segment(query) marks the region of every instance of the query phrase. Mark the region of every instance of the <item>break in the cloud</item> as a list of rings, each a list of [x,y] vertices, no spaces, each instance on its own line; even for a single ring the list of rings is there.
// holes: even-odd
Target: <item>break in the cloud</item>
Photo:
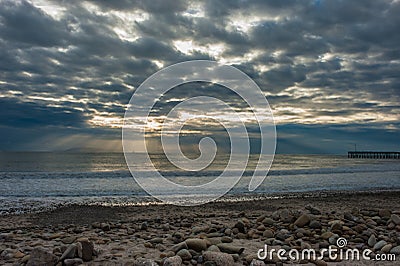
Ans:
[[[150,75],[165,66],[186,60],[209,59],[236,66],[255,80],[268,98],[278,125],[278,152],[343,152],[355,142],[366,148],[399,149],[400,117],[400,37],[398,29],[400,25],[400,1],[392,0],[382,1],[364,0],[342,1],[312,0],[266,1],[262,0],[206,1],[150,1],[138,0],[106,1],[49,1],[45,0],[25,1],[0,0],[0,129],[2,133],[0,149],[33,149],[46,150],[75,148],[83,146],[109,148],[119,147],[120,129],[126,105],[135,89]],[[168,106],[191,94],[186,91],[172,96],[159,106]],[[220,98],[236,100],[220,93]]]

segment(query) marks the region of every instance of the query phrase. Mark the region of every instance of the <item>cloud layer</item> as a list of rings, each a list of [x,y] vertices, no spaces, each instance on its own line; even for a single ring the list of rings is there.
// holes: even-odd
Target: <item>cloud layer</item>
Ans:
[[[302,129],[316,126],[315,137],[322,128],[339,127],[350,135],[354,127],[378,134],[377,128],[387,132],[399,133],[400,113],[400,52],[399,47],[400,1],[357,0],[353,1],[295,1],[236,0],[232,1],[159,1],[129,0],[117,1],[22,1],[0,0],[0,127],[5,137],[0,144],[0,149],[54,149],[54,143],[32,144],[46,131],[61,138],[75,139],[70,136],[96,136],[103,141],[114,141],[118,138],[125,107],[135,89],[149,76],[163,67],[186,60],[209,59],[236,66],[255,80],[268,98],[282,137],[288,144],[287,125],[294,125]],[[60,148],[73,147],[80,144],[71,141]],[[188,94],[184,92],[170,97],[180,99]],[[234,100],[221,92],[219,98]],[[295,140],[301,142],[301,136]]]

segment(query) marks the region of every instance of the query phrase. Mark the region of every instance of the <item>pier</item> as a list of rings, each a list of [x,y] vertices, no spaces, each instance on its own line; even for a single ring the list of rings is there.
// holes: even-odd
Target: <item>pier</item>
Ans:
[[[400,152],[383,152],[365,151],[349,151],[348,154],[348,158],[356,158],[375,159],[400,159]]]

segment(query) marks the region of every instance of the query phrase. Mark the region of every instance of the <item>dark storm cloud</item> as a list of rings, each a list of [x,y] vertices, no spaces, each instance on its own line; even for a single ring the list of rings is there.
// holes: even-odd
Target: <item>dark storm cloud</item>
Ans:
[[[22,103],[16,100],[0,99],[0,105],[2,109],[0,116],[1,124],[4,126],[21,128],[30,127],[44,128],[48,126],[78,127],[81,127],[84,120],[84,113],[67,107],[51,107],[29,102],[27,103]]]
[[[13,41],[17,43],[21,43],[27,45],[33,45],[45,47],[49,47],[59,45],[63,43],[65,36],[66,29],[64,24],[59,22],[55,21],[49,16],[29,3],[28,2],[2,1],[1,4],[0,14],[1,20],[0,34],[4,40]]]
[[[148,37],[143,37],[134,42],[129,48],[132,54],[138,57],[150,58],[151,59],[162,60],[173,61],[183,56],[169,45],[158,40],[154,38]]]
[[[170,0],[156,1],[134,0],[108,1],[107,0],[91,0],[89,1],[107,10],[111,9],[118,10],[123,10],[140,9],[152,13],[159,14],[163,14],[161,15],[167,14],[184,11],[187,7],[188,1],[180,0]]]
[[[34,127],[44,125],[61,128],[71,127],[85,130],[106,130],[107,124],[92,124],[94,117],[123,118],[124,108],[136,87],[161,67],[186,60],[199,59],[221,60],[237,67],[255,80],[266,94],[276,117],[284,119],[277,123],[327,123],[326,117],[332,117],[331,123],[346,123],[360,127],[361,120],[372,127],[376,123],[383,123],[385,128],[399,128],[400,73],[399,50],[400,2],[363,0],[347,1],[304,1],[298,0],[282,1],[244,0],[222,1],[150,1],[138,0],[106,1],[22,1],[0,0],[0,89],[2,116],[0,124],[10,129],[14,126]],[[223,98],[238,107],[235,97],[226,93]],[[171,101],[159,104],[169,108],[178,102]],[[181,91],[176,98],[192,95]],[[372,129],[371,136],[378,133],[378,129]],[[291,130],[283,127],[282,132]],[[323,134],[330,134],[318,128]]]
[[[273,89],[274,90],[280,90],[292,86],[296,83],[299,83],[306,80],[306,70],[305,66],[300,65],[296,65],[295,67],[286,66],[275,69],[270,70],[262,74],[260,78],[267,81],[269,86],[268,85],[269,90]]]
[[[216,24],[211,20],[204,18],[196,19],[193,26],[196,28],[194,34],[198,36],[198,40],[202,42],[203,41],[222,41],[230,46],[243,45],[249,45],[249,43],[246,35],[236,30],[228,31],[224,28],[224,24],[220,25]]]

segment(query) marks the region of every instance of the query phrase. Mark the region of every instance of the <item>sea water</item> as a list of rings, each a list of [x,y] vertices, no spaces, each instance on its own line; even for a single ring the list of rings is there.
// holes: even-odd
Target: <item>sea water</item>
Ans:
[[[123,154],[117,153],[62,153],[40,152],[1,152],[0,157],[0,214],[40,211],[72,203],[83,204],[122,205],[157,203],[155,199],[149,195],[135,182],[128,169]],[[253,192],[248,192],[248,185],[258,160],[257,155],[251,155],[247,168],[242,177],[235,187],[228,192],[227,197],[232,200],[255,196],[292,195],[299,192],[396,190],[400,189],[400,160],[354,159],[349,159],[345,156],[339,155],[276,155],[268,176],[260,186]],[[176,183],[187,185],[196,185],[206,183],[218,177],[225,168],[229,156],[220,156],[206,169],[199,172],[193,172],[180,170],[169,163],[165,157],[160,155],[152,155],[152,161],[163,176]],[[147,167],[140,162],[132,166],[140,174],[146,175]],[[231,169],[232,178],[240,173],[239,169]],[[171,197],[175,196],[171,190]]]

